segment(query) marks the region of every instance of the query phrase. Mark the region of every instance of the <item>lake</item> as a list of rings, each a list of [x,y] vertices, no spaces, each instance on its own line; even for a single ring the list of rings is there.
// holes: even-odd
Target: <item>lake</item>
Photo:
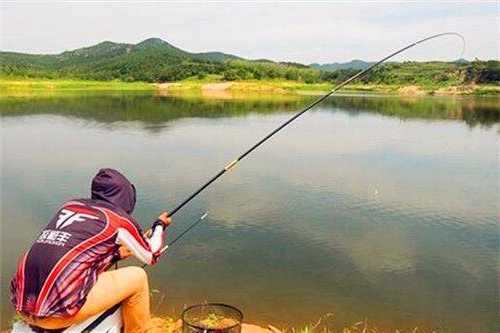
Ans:
[[[346,95],[333,97],[277,135],[178,213],[167,237],[171,239],[208,210],[208,218],[173,247],[157,266],[148,269],[153,291],[152,308],[156,314],[179,315],[185,305],[207,301],[233,303],[243,311],[248,322],[294,328],[316,322],[324,315],[334,313],[322,322],[332,329],[347,326],[366,318],[369,324],[382,329],[435,330],[442,332],[498,332],[499,178],[500,97],[443,97],[406,98],[390,96]],[[246,99],[203,99],[196,96],[179,97],[138,94],[84,94],[0,99],[2,153],[1,278],[2,329],[8,326],[13,314],[7,289],[18,259],[63,200],[89,196],[90,180],[100,167],[115,167],[127,175],[138,188],[138,204],[134,216],[147,227],[160,212],[174,207],[235,157],[310,101],[312,97],[276,97],[256,96]]]

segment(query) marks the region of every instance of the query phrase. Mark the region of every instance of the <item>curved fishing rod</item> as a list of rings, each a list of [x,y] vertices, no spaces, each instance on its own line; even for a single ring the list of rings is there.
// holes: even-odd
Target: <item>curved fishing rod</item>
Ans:
[[[459,37],[462,41],[463,45],[461,54],[463,55],[465,48],[465,39],[461,34],[454,32],[446,32],[444,33],[436,34],[417,41],[402,48],[394,52],[363,70],[347,79],[333,88],[333,89],[310,104],[282,124],[263,138],[246,151],[229,163],[221,170],[209,180],[172,210],[169,214],[170,217],[176,213],[195,197],[219,178],[231,169],[238,163],[273,136],[288,125],[305,113],[351,82],[365,75],[383,63],[397,55],[417,45],[433,39],[445,36],[454,36]]]
[[[314,101],[282,124],[267,135],[234,160],[228,164],[208,181],[204,184],[169,213],[170,218],[171,217],[205,189],[224,174],[235,166],[239,162],[277,133],[303,114],[322,102],[330,96],[351,82],[365,75],[378,66],[397,55],[417,45],[433,39],[448,35],[459,37],[462,41],[462,49],[460,58],[464,54],[465,48],[465,39],[461,34],[454,32],[447,32],[433,35],[410,44],[394,52],[358,73],[352,76],[333,88],[332,90]],[[181,238],[193,228],[205,219],[208,214],[207,212],[200,217],[173,240],[161,249],[160,253],[163,254],[167,251],[167,249]]]

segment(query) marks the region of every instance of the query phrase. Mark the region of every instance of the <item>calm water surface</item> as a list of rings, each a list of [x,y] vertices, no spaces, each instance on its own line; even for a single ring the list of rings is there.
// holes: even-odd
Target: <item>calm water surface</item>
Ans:
[[[208,209],[207,221],[176,245],[156,267],[149,269],[153,294],[153,308],[156,313],[178,315],[184,306],[207,300],[234,304],[241,308],[249,321],[284,326],[298,326],[317,321],[323,314],[334,313],[326,322],[332,329],[365,319],[380,328],[407,330],[416,327],[451,332],[498,332],[498,243],[500,99],[496,98],[429,98],[413,99],[373,96],[345,96],[333,98],[273,139],[175,216],[169,237],[173,237]],[[138,189],[138,203],[135,215],[145,227],[163,210],[172,208],[229,161],[307,102],[307,98],[283,99],[255,98],[248,101],[187,99],[141,95],[84,95],[56,97],[0,99],[2,152],[1,281],[2,329],[8,325],[13,313],[8,300],[8,284],[19,257],[63,200],[88,196],[90,179],[100,167],[116,167],[129,176]]]

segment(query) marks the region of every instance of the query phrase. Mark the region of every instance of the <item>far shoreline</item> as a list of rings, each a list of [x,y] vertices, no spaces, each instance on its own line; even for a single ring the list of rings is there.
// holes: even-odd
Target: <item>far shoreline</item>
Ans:
[[[235,97],[244,99],[246,95],[254,95],[258,94],[282,96],[289,95],[306,95],[315,96],[324,94],[332,89],[334,85],[330,83],[306,83],[298,81],[276,80],[249,80],[233,81],[190,79],[181,81],[160,83],[111,81],[100,81],[61,79],[41,79],[0,77],[0,97],[33,97],[63,93],[94,92],[151,92],[159,95],[186,96],[195,94],[202,98],[231,99]],[[485,95],[496,96],[500,95],[500,85],[427,86],[415,85],[356,84],[351,84],[340,91],[347,93],[369,93],[416,97],[421,96],[464,96],[468,95],[479,96]]]

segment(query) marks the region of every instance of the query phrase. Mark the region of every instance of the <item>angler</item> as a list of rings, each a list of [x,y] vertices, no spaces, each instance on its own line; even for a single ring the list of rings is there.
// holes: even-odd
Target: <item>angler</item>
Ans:
[[[149,287],[146,273],[142,268],[130,266],[108,271],[113,264],[132,255],[147,265],[154,265],[161,254],[164,230],[173,221],[163,212],[152,225],[151,237],[145,237],[138,223],[131,217],[136,201],[136,189],[119,171],[111,169],[101,169],[93,179],[91,187],[91,198],[72,200],[63,204],[37,238],[28,252],[23,256],[11,283],[11,300],[18,314],[37,331],[44,329],[62,329],[83,321],[121,303],[124,332],[138,332],[149,331],[150,313]]]

